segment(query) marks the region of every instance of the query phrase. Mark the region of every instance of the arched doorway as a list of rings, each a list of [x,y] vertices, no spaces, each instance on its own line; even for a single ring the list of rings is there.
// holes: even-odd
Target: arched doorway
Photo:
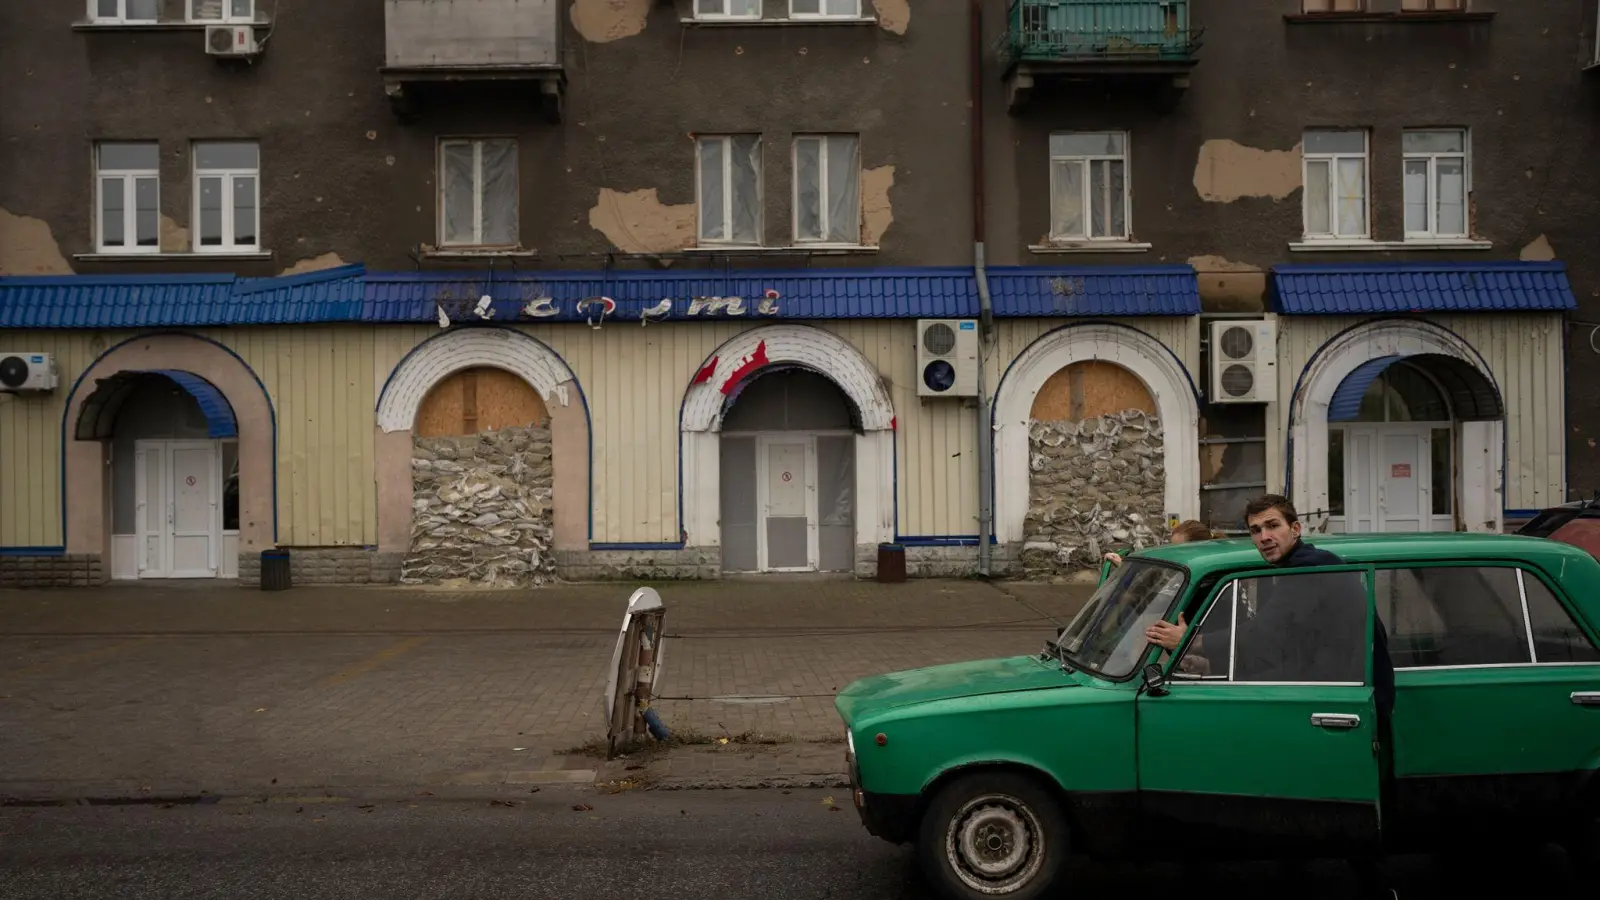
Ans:
[[[184,334],[158,334],[133,338],[106,351],[76,380],[65,410],[64,481],[67,552],[102,556],[113,579],[233,578],[275,540],[274,413],[265,388],[238,356],[210,339]]]
[[[849,437],[850,453],[838,453],[834,442],[805,440],[807,459],[832,468],[847,459],[853,473],[842,477],[834,467],[826,474],[851,482],[849,525],[843,525],[836,511],[829,516],[820,502],[806,501],[816,510],[816,568],[823,568],[823,546],[827,543],[830,568],[849,534],[853,559],[862,561],[857,573],[869,570],[877,543],[893,539],[895,523],[894,476],[894,410],[882,376],[860,351],[836,334],[814,326],[785,324],[759,327],[735,335],[718,348],[691,377],[680,414],[680,454],[683,539],[687,548],[718,548],[725,570],[752,565],[748,537],[745,546],[724,547],[724,502],[745,499],[740,487],[749,487],[762,472],[778,479],[783,498],[782,465],[801,451],[781,448],[806,432],[819,439]],[[735,439],[751,438],[773,421],[796,426],[768,430],[777,442],[775,477],[771,455],[756,469],[757,442],[728,444],[737,457],[723,466],[724,430],[730,425],[753,429]],[[753,535],[759,511],[743,510],[734,515],[746,535]],[[722,487],[725,472],[745,480],[726,492]],[[847,422],[841,413],[840,394],[850,414]],[[768,557],[768,570],[791,566],[774,566]],[[778,530],[797,526],[778,524]]]
[[[203,392],[209,387],[181,386],[182,373],[122,373],[85,405],[85,430],[104,435],[110,446],[112,579],[237,577],[239,518],[238,442],[230,408],[216,407],[209,415],[192,391]]]
[[[1165,541],[1167,519],[1195,517],[1199,504],[1198,404],[1188,372],[1172,352],[1148,335],[1126,326],[1097,323],[1064,327],[1040,337],[1017,357],[1002,379],[995,402],[995,521],[997,541],[1020,544],[1024,569],[1034,575],[1056,574],[1098,565],[1099,554],[1117,547]]]
[[[1478,353],[1460,337],[1429,322],[1403,320],[1365,323],[1339,334],[1317,351],[1303,371],[1290,422],[1292,499],[1312,523],[1325,516],[1328,530],[1359,532],[1462,530],[1501,531],[1504,406],[1500,392]]]
[[[855,439],[860,432],[859,415],[848,398],[828,377],[797,366],[775,366],[762,370],[734,390],[722,424],[720,463],[722,569],[727,572],[850,572],[855,568]]]
[[[469,583],[487,586],[532,586],[554,579],[557,550],[586,547],[588,480],[588,418],[577,383],[564,361],[544,344],[513,328],[477,328],[448,332],[419,345],[398,364],[385,385],[377,405],[380,551],[398,559],[401,580],[407,583]]]
[[[1160,543],[1165,515],[1165,464],[1160,417],[1152,395],[1133,372],[1114,363],[1092,360],[1070,363],[1049,377],[1035,398],[1030,411],[1029,510],[1023,524],[1033,546],[1022,553],[1023,568],[1031,576],[1064,574],[1074,568],[1093,568],[1105,551],[1118,547]]]
[[[1387,362],[1362,390],[1360,374],[1349,376],[1329,408],[1328,439],[1329,530],[1356,532],[1455,531],[1459,525],[1457,426],[1449,396],[1434,372],[1450,372],[1452,359],[1425,355]]]

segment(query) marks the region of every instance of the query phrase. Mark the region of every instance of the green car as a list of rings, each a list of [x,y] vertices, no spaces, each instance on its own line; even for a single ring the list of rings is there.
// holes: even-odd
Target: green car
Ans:
[[[929,882],[953,898],[1038,897],[1058,883],[1069,854],[1125,859],[1337,857],[1374,862],[1389,854],[1560,842],[1584,861],[1600,861],[1600,564],[1579,548],[1545,539],[1500,534],[1317,535],[1315,545],[1339,555],[1346,565],[1305,568],[1271,567],[1247,540],[1223,540],[1167,545],[1138,552],[1107,577],[1075,618],[1036,655],[969,662],[870,676],[838,694],[855,805],[871,835],[915,846]],[[1146,627],[1183,613],[1191,626],[1173,653],[1146,641]],[[1392,711],[1375,688],[1384,662],[1392,666]]]

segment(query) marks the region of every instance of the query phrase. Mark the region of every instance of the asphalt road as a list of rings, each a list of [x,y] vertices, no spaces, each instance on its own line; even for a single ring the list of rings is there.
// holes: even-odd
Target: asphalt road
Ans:
[[[930,897],[913,873],[912,853],[866,836],[849,807],[833,811],[826,791],[643,792],[604,796],[588,789],[545,788],[534,794],[506,795],[515,805],[419,796],[339,803],[277,802],[236,806],[9,808],[0,812],[0,898],[291,898],[303,900],[394,897],[581,898],[695,897],[704,900],[869,900]],[[1200,873],[1172,866],[1079,866],[1071,897],[1189,896],[1354,898],[1354,883],[1341,863],[1315,863],[1299,871],[1268,864],[1233,866]],[[1452,888],[1438,887],[1434,865],[1424,860],[1403,867],[1402,898],[1553,898],[1567,895],[1564,857],[1550,861],[1487,871],[1479,858]]]

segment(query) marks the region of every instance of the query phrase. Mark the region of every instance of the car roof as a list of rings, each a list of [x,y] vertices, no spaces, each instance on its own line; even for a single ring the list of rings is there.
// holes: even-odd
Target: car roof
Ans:
[[[1530,563],[1554,574],[1572,564],[1592,576],[1600,576],[1600,562],[1578,547],[1545,538],[1491,533],[1449,532],[1422,533],[1305,534],[1302,539],[1306,544],[1333,552],[1350,564],[1414,561],[1418,562],[1475,559],[1515,560]],[[1202,576],[1215,571],[1266,566],[1252,542],[1247,537],[1172,544],[1166,544],[1139,551],[1136,556],[1175,563],[1189,568],[1193,574]]]

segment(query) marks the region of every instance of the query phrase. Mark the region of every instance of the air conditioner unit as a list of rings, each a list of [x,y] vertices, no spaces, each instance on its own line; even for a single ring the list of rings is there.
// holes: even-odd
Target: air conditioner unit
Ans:
[[[253,26],[246,24],[241,25],[210,25],[205,28],[206,48],[208,55],[224,57],[249,57],[260,53]]]
[[[1277,401],[1276,346],[1276,321],[1264,320],[1217,320],[1209,323],[1210,383],[1209,400],[1213,403],[1268,403]]]
[[[926,319],[917,321],[917,389],[919,397],[972,397],[977,395],[978,337],[977,320],[957,319]]]
[[[15,353],[0,350],[0,393],[45,392],[52,391],[59,385],[55,360],[50,353]]]

